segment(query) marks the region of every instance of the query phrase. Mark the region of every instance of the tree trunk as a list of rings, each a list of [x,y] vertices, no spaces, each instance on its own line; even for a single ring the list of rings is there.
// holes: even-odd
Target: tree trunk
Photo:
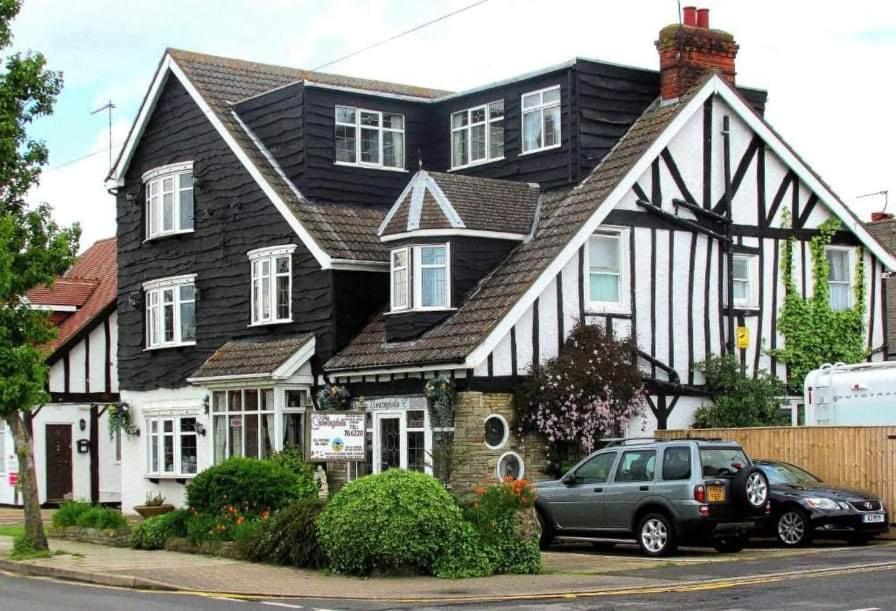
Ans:
[[[48,545],[43,526],[36,475],[36,471],[33,451],[32,438],[21,416],[17,413],[5,418],[13,433],[16,453],[19,465],[19,483],[23,497],[26,539],[35,549],[48,550]]]

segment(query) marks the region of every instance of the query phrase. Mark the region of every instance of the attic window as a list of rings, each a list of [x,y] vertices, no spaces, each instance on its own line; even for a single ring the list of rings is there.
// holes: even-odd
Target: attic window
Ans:
[[[503,99],[484,105],[451,114],[452,158],[452,169],[503,159],[504,155],[504,104]]]
[[[405,131],[403,114],[376,111],[344,106],[335,106],[335,163],[342,165],[353,165],[385,169],[404,170],[404,157]]]
[[[523,95],[521,100],[522,112],[522,153],[531,153],[561,146],[561,109],[560,86],[556,86],[529,93]]]
[[[146,209],[145,211],[147,240],[185,232],[192,232],[194,228],[193,162],[186,162],[157,168],[143,175],[145,186]]]
[[[450,307],[450,252],[448,244],[427,244],[398,248],[391,252],[391,312],[397,312],[411,309],[418,310],[442,310]]]

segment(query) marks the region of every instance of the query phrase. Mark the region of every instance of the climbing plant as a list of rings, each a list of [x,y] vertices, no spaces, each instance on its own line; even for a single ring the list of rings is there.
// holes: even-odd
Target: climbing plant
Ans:
[[[817,233],[810,241],[809,247],[812,263],[813,293],[804,297],[798,291],[793,268],[795,238],[791,237],[783,244],[781,268],[785,290],[785,299],[778,318],[778,328],[785,340],[783,348],[769,350],[770,355],[786,364],[788,371],[788,386],[791,391],[800,391],[807,373],[826,362],[854,363],[863,360],[868,354],[865,342],[864,325],[865,305],[864,250],[857,246],[852,306],[845,310],[835,310],[831,307],[828,281],[830,272],[825,250],[841,225],[838,219],[829,219],[820,225]],[[789,226],[789,217],[784,221]]]

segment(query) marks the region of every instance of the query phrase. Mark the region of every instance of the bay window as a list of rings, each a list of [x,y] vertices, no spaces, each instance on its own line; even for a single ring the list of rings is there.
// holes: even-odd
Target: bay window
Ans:
[[[195,284],[195,274],[160,279],[144,283],[146,311],[146,349],[171,347],[195,344],[196,337]]]
[[[629,307],[629,286],[627,254],[627,230],[607,228],[592,235],[588,241],[587,254],[586,284],[585,290],[593,310],[600,311],[612,310],[623,311]]]
[[[416,276],[420,280],[414,285],[419,297],[417,301],[421,308],[432,308],[445,307],[449,305],[448,299],[447,248],[446,244],[437,246],[419,246],[417,251],[419,255],[416,259],[418,263]]]
[[[146,240],[168,235],[194,231],[193,165],[191,161],[157,168],[143,175],[146,206],[145,214],[146,222]]]
[[[405,119],[403,114],[368,110],[346,106],[335,106],[335,161],[339,164],[357,165],[390,169],[404,169]]]
[[[391,311],[395,312],[409,310],[444,309],[450,307],[451,302],[450,289],[450,253],[448,244],[435,244],[433,245],[417,245],[394,249],[391,254]]]
[[[197,418],[192,417],[152,417],[147,419],[147,475],[191,476],[197,473],[197,455],[198,445]]]
[[[829,269],[828,285],[829,291],[829,302],[832,309],[836,311],[843,311],[851,308],[851,250],[847,248],[830,247],[826,248],[826,256]]]
[[[409,248],[403,248],[392,251],[391,258],[391,298],[392,310],[401,310],[409,307]]]
[[[295,244],[254,250],[248,253],[251,267],[251,321],[253,325],[291,322],[292,254],[295,249]]]
[[[215,465],[232,456],[243,456],[253,458],[264,458],[270,456],[275,450],[275,420],[274,389],[249,388],[214,392],[212,397],[214,456]]]
[[[451,114],[451,138],[452,142],[451,165],[453,169],[500,159],[504,157],[504,101],[500,100],[488,104]]]
[[[521,97],[522,117],[522,153],[528,153],[558,147],[561,143],[561,108],[560,85],[525,94]]]

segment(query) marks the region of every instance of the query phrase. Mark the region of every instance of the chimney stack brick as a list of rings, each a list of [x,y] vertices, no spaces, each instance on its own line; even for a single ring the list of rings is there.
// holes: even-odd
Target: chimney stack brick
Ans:
[[[739,48],[732,35],[724,31],[709,29],[709,10],[689,6],[684,9],[684,23],[669,25],[661,30],[656,44],[660,57],[661,89],[661,98],[666,100],[678,98],[692,87],[710,70],[717,70],[732,86],[735,81],[735,59]]]

